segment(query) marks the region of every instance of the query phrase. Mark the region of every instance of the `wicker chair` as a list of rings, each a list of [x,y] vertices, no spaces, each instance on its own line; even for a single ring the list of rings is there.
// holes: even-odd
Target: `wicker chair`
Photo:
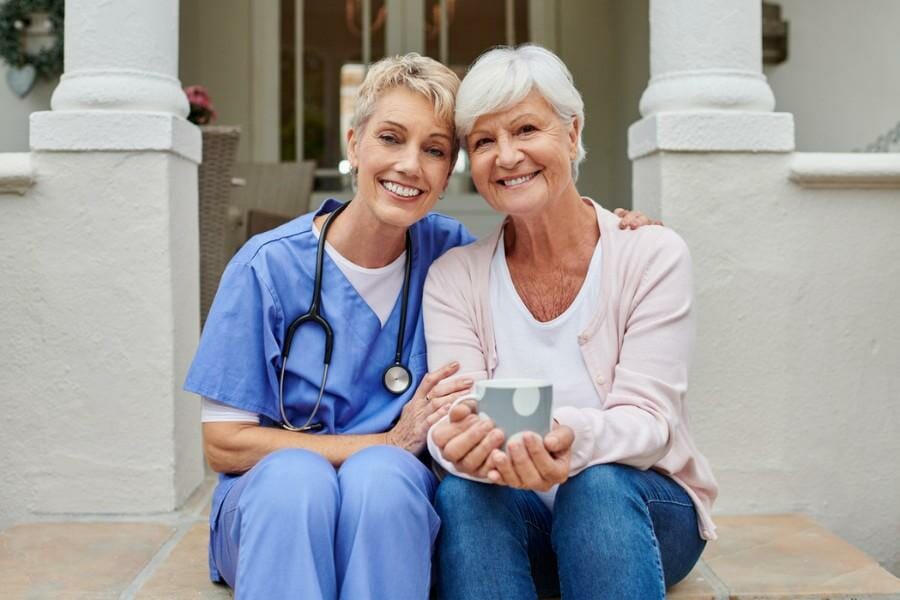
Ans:
[[[230,256],[226,241],[228,207],[231,191],[234,166],[236,157],[240,131],[239,127],[219,126],[201,126],[203,145],[203,160],[199,168],[199,229],[200,271],[200,306],[201,326],[203,325],[216,292],[220,278]]]
[[[272,228],[310,210],[309,204],[313,186],[315,165],[313,161],[278,163],[238,163],[235,168],[235,179],[238,184],[232,190],[229,213],[227,242],[230,257],[253,235]]]

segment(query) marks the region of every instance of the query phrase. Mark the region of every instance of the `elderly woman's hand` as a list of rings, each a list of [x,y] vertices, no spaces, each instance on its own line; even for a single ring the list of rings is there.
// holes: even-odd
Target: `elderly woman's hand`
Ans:
[[[620,218],[619,229],[627,229],[629,228],[633,230],[646,225],[663,225],[662,221],[650,218],[639,211],[629,211],[623,208],[616,208],[613,213]]]
[[[504,440],[503,432],[495,427],[491,419],[483,419],[479,417],[474,403],[466,401],[458,404],[451,409],[448,420],[438,424],[432,433],[432,439],[440,450],[443,457],[452,463],[459,472],[472,476],[485,478],[492,465],[488,460],[492,451],[500,447]]]
[[[471,379],[464,378],[443,381],[458,371],[459,363],[453,362],[425,375],[412,398],[403,408],[400,418],[394,427],[384,435],[387,443],[407,450],[414,454],[418,454],[425,448],[428,429],[448,412],[453,401],[467,393],[473,383]]]
[[[490,458],[494,466],[488,473],[488,478],[495,484],[538,491],[547,491],[554,485],[563,483],[568,479],[571,447],[574,440],[574,431],[569,427],[554,423],[554,429],[542,439],[537,434],[527,433],[508,442],[506,453],[494,449]]]

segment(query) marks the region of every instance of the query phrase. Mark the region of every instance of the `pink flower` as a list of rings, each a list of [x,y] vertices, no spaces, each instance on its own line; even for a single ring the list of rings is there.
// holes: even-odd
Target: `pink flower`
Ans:
[[[197,85],[185,87],[184,91],[190,105],[190,113],[187,120],[199,125],[209,124],[216,119],[217,114],[207,91],[203,86]]]

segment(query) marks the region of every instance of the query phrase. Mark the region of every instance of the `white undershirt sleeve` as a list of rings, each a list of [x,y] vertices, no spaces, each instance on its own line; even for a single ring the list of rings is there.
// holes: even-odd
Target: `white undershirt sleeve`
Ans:
[[[203,397],[202,401],[201,422],[248,422],[259,423],[259,416],[255,413],[236,408],[205,397]]]

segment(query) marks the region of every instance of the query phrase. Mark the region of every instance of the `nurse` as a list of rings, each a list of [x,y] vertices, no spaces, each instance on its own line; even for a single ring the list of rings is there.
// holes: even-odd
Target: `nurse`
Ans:
[[[453,129],[454,96],[460,81],[452,71],[433,60],[412,54],[373,64],[361,88],[347,141],[357,191],[347,206],[330,199],[318,210],[250,240],[231,261],[224,273],[184,388],[203,396],[204,451],[211,467],[221,474],[211,505],[210,577],[234,587],[236,598],[428,598],[430,583],[431,550],[440,523],[431,503],[438,481],[417,457],[424,449],[427,429],[447,412],[447,406],[471,385],[471,381],[451,379],[459,366],[452,363],[426,375],[426,350],[421,317],[421,294],[428,266],[448,249],[473,240],[462,224],[430,211],[447,185],[458,148]],[[279,394],[283,353],[288,327],[313,304],[319,239],[324,227],[328,231],[322,259],[319,312],[332,328],[333,349],[321,396],[325,335],[321,326],[307,322],[296,329],[283,370],[283,414]],[[385,379],[385,370],[397,363],[409,370],[409,382]],[[326,225],[326,219],[341,207],[341,213]]]

